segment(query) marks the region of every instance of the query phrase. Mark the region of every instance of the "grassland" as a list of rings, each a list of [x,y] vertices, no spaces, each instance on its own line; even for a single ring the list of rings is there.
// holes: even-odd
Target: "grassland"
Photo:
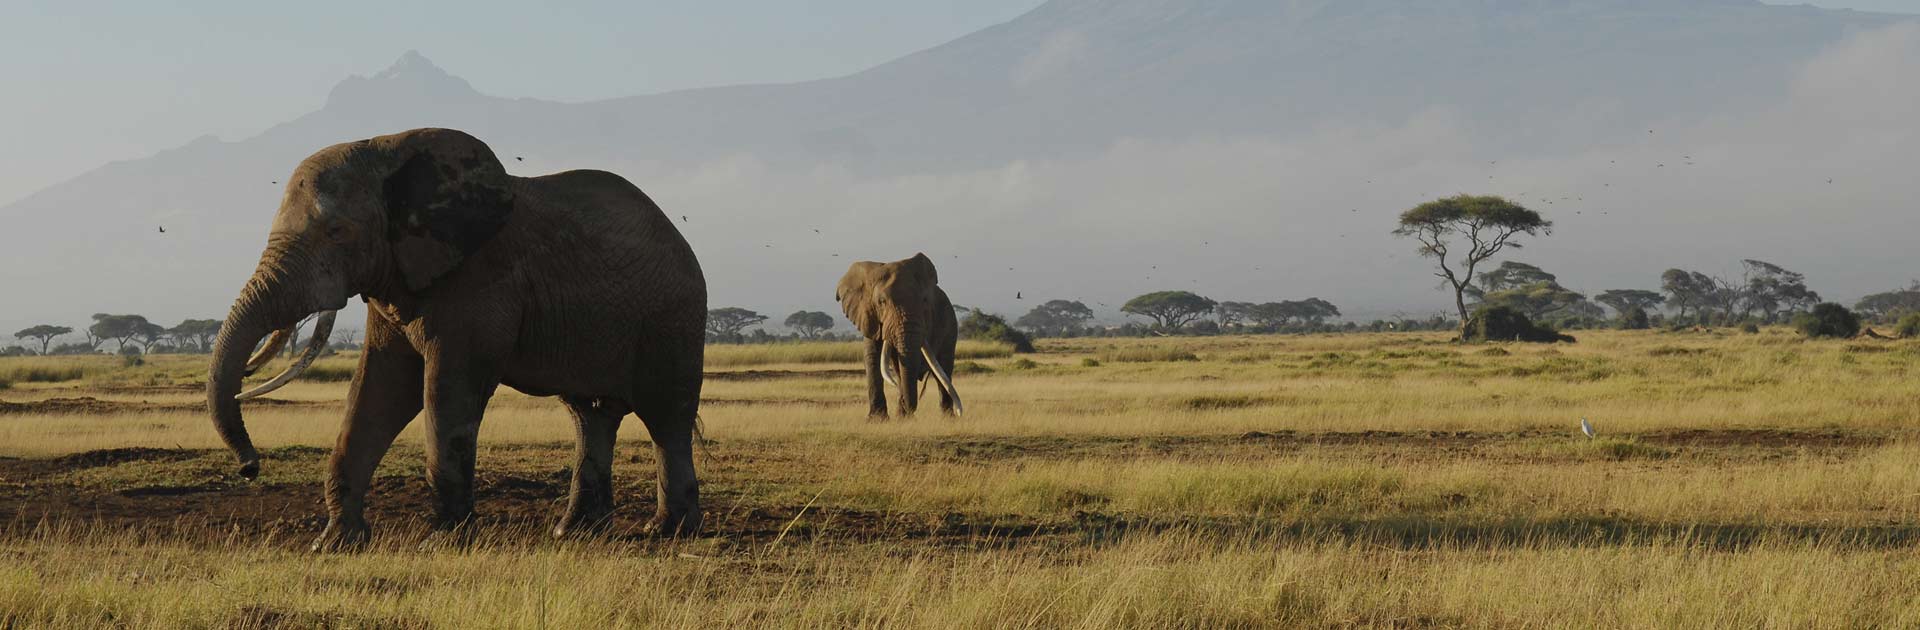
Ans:
[[[318,530],[321,465],[338,425],[351,355],[323,360],[323,378],[293,384],[247,412],[257,442],[271,450],[262,480],[240,482],[199,407],[202,364],[190,357],[160,357],[131,368],[112,358],[0,360],[0,520],[0,627],[553,627],[617,626],[932,627],[1920,627],[1920,459],[1920,341],[1806,341],[1783,329],[1757,333],[1587,332],[1578,344],[1455,346],[1432,334],[1044,341],[1041,354],[1013,356],[993,346],[963,347],[959,380],[969,416],[866,422],[856,344],[712,348],[703,413],[710,441],[701,456],[709,535],[685,541],[646,540],[633,532],[652,505],[650,451],[637,421],[622,429],[619,527],[604,539],[552,541],[541,534],[564,497],[571,431],[558,404],[505,391],[494,400],[482,432],[479,528],[463,538],[429,533],[417,427],[389,454],[373,496],[377,545],[361,555],[315,557],[301,550]],[[1595,440],[1577,433],[1582,416],[1600,429]]]

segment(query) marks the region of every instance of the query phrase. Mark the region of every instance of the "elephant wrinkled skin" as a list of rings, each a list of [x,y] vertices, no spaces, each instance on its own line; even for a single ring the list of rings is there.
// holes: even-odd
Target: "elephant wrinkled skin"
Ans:
[[[652,200],[626,180],[608,172],[579,170],[526,178],[509,175],[486,144],[458,130],[421,129],[326,147],[302,162],[290,177],[258,268],[244,286],[219,333],[207,386],[213,422],[250,479],[259,473],[259,457],[242,421],[239,398],[265,394],[259,389],[239,395],[241,377],[270,360],[285,336],[277,333],[251,362],[247,356],[265,336],[289,328],[311,313],[341,309],[356,294],[367,303],[365,349],[350,388],[344,423],[329,463],[325,495],[329,522],[316,550],[356,547],[370,535],[363,509],[374,470],[398,434],[419,414],[426,423],[426,474],[436,496],[436,525],[455,528],[472,520],[476,440],[487,401],[500,383],[535,396],[558,396],[575,418],[577,443],[569,505],[554,532],[558,535],[604,526],[612,509],[611,469],[615,434],[628,412],[638,416],[652,436],[658,468],[658,508],[649,525],[663,535],[692,534],[702,521],[692,452],[702,380],[706,287],[698,261],[687,242]],[[316,341],[290,370],[297,372],[323,347],[327,332],[316,329]]]
[[[899,391],[897,407],[901,416],[911,416],[917,409],[921,381],[931,375],[940,390],[942,411],[955,416],[964,410],[952,379],[959,326],[950,300],[938,284],[937,272],[931,260],[922,253],[911,258],[889,263],[864,261],[853,263],[838,284],[836,298],[846,315],[867,340],[865,364],[870,406],[869,417],[884,418],[888,416],[884,382],[892,382]]]

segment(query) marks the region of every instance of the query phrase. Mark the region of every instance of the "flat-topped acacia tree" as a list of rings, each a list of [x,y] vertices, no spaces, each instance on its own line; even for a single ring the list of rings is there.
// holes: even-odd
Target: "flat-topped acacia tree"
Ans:
[[[1419,254],[1436,260],[1438,268],[1434,275],[1444,280],[1453,291],[1460,322],[1461,339],[1466,339],[1468,320],[1466,294],[1480,264],[1507,249],[1519,249],[1522,245],[1515,239],[1521,235],[1534,236],[1551,233],[1552,223],[1537,212],[1498,196],[1478,196],[1461,194],[1424,203],[1402,213],[1394,235],[1414,238],[1421,245]]]

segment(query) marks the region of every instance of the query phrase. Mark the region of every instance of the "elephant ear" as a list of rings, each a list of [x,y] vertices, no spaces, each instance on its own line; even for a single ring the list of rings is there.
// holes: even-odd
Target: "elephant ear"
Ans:
[[[387,235],[397,265],[409,290],[417,292],[426,289],[491,240],[505,225],[514,206],[514,197],[503,167],[484,144],[462,133],[443,130],[429,130],[401,141],[400,154],[406,157],[384,182],[382,191],[388,218]]]
[[[877,318],[872,311],[874,307],[869,295],[871,289],[871,276],[878,265],[868,262],[855,262],[837,285],[835,293],[836,301],[840,303],[843,312],[856,328],[865,331],[877,325]]]

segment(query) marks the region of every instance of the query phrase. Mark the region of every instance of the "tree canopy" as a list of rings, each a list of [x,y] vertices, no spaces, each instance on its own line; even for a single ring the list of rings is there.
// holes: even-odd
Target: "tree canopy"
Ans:
[[[13,335],[17,339],[34,339],[40,341],[40,354],[44,355],[48,353],[48,349],[52,340],[60,336],[72,333],[73,329],[68,327],[41,324],[18,331]]]
[[[143,316],[134,314],[120,315],[102,313],[93,315],[94,323],[88,330],[95,339],[114,339],[121,350],[125,350],[136,340],[143,340],[144,344],[140,348],[142,352],[155,341],[165,334],[166,328],[150,322]]]
[[[766,321],[767,317],[747,309],[736,307],[725,307],[708,310],[707,331],[709,335],[720,337],[733,337],[738,335],[746,329]]]
[[[183,321],[178,325],[165,331],[168,336],[173,339],[176,346],[188,347],[203,352],[210,351],[212,340],[217,334],[223,322],[219,320],[207,319],[188,319]]]
[[[802,336],[810,339],[819,337],[824,332],[834,327],[835,321],[831,315],[823,312],[802,310],[790,314],[783,322],[785,326],[796,331]]]
[[[1613,309],[1618,313],[1624,314],[1628,311],[1636,308],[1644,311],[1655,309],[1666,302],[1666,298],[1658,292],[1645,290],[1631,289],[1612,289],[1603,292],[1594,298],[1594,301]]]
[[[1032,331],[1041,336],[1061,336],[1082,328],[1095,317],[1093,311],[1082,302],[1055,299],[1037,306],[1014,322],[1016,326]]]
[[[1920,281],[1915,281],[1912,286],[1906,289],[1873,294],[1864,297],[1853,307],[1858,313],[1880,320],[1896,320],[1906,315],[1920,312]]]
[[[1191,322],[1204,317],[1213,312],[1217,305],[1215,301],[1187,291],[1161,291],[1138,296],[1130,300],[1120,309],[1123,313],[1145,317],[1153,320],[1159,329],[1169,331],[1178,329]]]
[[[1420,244],[1419,253],[1435,260],[1438,270],[1434,275],[1444,280],[1453,291],[1464,340],[1468,320],[1467,293],[1480,264],[1505,250],[1522,248],[1517,237],[1551,234],[1552,224],[1538,213],[1498,196],[1476,196],[1463,194],[1424,203],[1402,213],[1394,235],[1415,239]]]

